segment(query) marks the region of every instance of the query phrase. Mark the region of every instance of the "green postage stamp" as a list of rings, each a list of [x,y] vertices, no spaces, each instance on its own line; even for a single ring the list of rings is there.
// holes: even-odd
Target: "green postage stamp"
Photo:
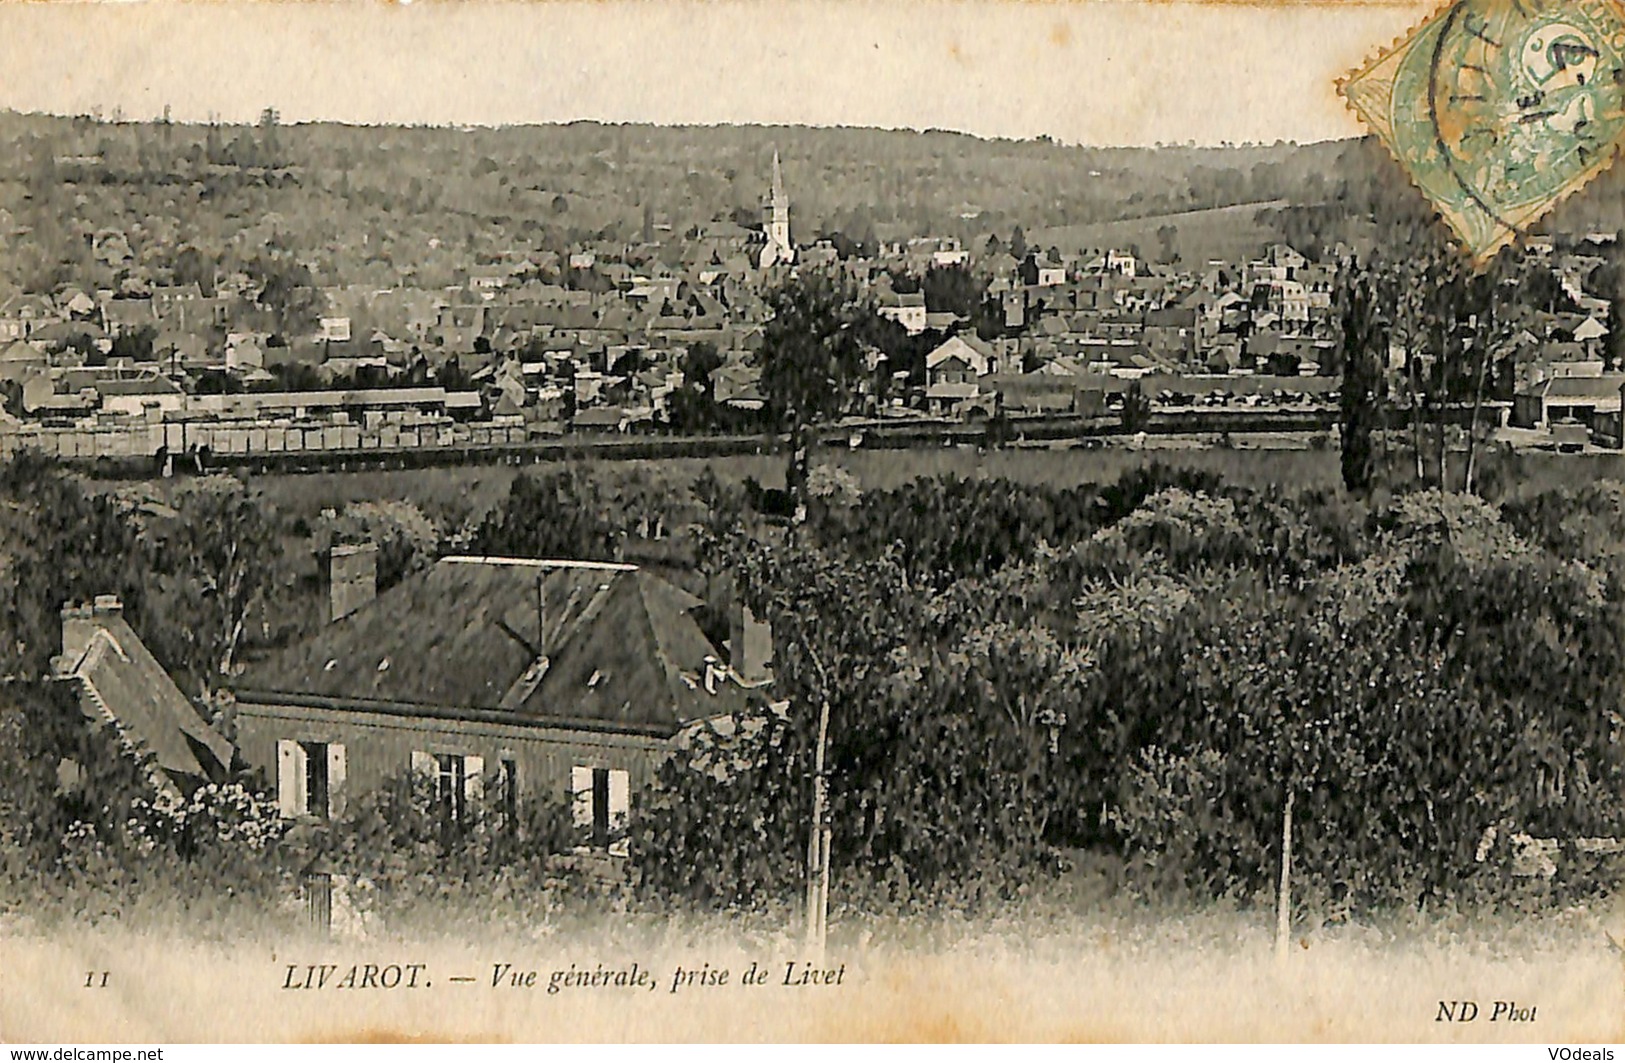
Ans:
[[[1625,10],[1613,0],[1460,0],[1441,10],[1339,85],[1347,102],[1383,141],[1460,239],[1463,249],[1479,268],[1562,199],[1608,168],[1625,138]]]

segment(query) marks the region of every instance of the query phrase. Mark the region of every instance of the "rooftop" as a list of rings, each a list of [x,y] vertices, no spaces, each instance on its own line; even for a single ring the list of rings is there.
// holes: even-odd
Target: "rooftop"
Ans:
[[[730,713],[744,705],[747,693],[734,682],[707,683],[708,662],[720,665],[720,656],[690,613],[702,601],[637,566],[612,563],[459,556],[446,558],[299,644],[250,668],[237,685],[240,701],[274,701],[278,695],[331,699],[348,707],[533,724],[669,733],[694,720]]]

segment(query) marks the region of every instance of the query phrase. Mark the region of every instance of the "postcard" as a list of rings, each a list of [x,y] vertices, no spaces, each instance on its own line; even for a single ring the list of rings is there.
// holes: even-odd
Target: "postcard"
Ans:
[[[1094,1041],[1598,1045],[1625,1039],[1625,420],[1625,177],[1625,8],[1616,1],[1297,2],[920,0],[352,0],[0,4],[0,1031],[12,1043]]]

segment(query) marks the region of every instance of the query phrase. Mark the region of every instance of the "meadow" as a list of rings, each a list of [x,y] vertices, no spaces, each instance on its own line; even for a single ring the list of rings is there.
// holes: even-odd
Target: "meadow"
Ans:
[[[1274,200],[1208,209],[1037,229],[1027,236],[1031,245],[1046,248],[1054,246],[1067,253],[1086,248],[1138,247],[1143,255],[1157,256],[1162,246],[1158,231],[1169,225],[1175,229],[1170,246],[1181,262],[1194,265],[1214,261],[1236,262],[1245,260],[1267,244],[1284,239],[1282,232],[1257,220],[1259,213],[1286,207],[1286,200]]]
[[[1255,487],[1332,488],[1340,481],[1336,452],[1303,450],[1145,449],[1110,446],[1092,450],[1013,449],[983,450],[973,447],[920,448],[907,450],[822,450],[814,452],[814,464],[832,464],[853,475],[861,489],[892,489],[919,478],[1009,479],[1019,483],[1059,487],[1115,481],[1124,471],[1155,463],[1218,472],[1229,483]],[[424,469],[271,475],[255,477],[252,484],[281,512],[306,516],[361,500],[409,500],[430,512],[465,507],[476,514],[487,511],[505,497],[515,476],[525,469],[548,471],[573,465],[595,477],[616,477],[635,469],[658,482],[690,484],[709,468],[722,482],[737,484],[750,477],[767,487],[783,486],[786,461],[784,455],[744,455],[713,458],[674,458],[631,462],[595,460],[541,463],[531,466],[454,466]]]
[[[1342,482],[1336,448],[1310,449],[1299,440],[1242,439],[1232,447],[1208,446],[1197,440],[1157,440],[1141,449],[1120,443],[1095,449],[1081,449],[941,447],[904,450],[821,450],[814,453],[814,464],[832,464],[851,474],[863,490],[890,490],[919,478],[1007,479],[1018,483],[1061,488],[1115,481],[1123,472],[1155,464],[1215,473],[1234,486],[1294,493],[1304,490],[1339,490]],[[783,486],[786,458],[772,454],[628,461],[597,460],[546,462],[531,466],[452,466],[420,469],[264,475],[253,478],[253,486],[280,512],[309,519],[323,510],[362,501],[410,500],[427,512],[487,513],[506,496],[515,476],[526,470],[548,471],[574,466],[597,478],[614,479],[635,470],[657,482],[690,485],[708,468],[723,482],[739,484],[749,477],[768,487]],[[1562,486],[1577,487],[1599,480],[1625,480],[1625,454],[1595,453],[1575,455],[1523,452],[1490,454],[1483,459],[1502,499],[1523,498]],[[1388,471],[1395,481],[1407,478],[1403,456],[1395,454]]]

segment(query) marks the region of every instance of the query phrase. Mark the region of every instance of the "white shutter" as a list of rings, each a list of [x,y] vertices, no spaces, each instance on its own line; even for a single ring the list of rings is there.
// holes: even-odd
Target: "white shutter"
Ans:
[[[576,827],[591,831],[593,822],[592,794],[593,786],[593,769],[589,767],[576,766],[571,769],[570,793],[573,823]]]
[[[280,738],[277,742],[277,784],[279,813],[286,818],[295,817],[303,813],[303,792],[305,781],[303,752],[297,742]]]
[[[629,841],[626,835],[626,830],[629,813],[629,772],[622,770],[610,770],[608,774],[609,827],[612,840],[610,850],[611,854],[622,856],[629,855]]]
[[[478,820],[482,813],[483,783],[483,757],[475,755],[466,755],[464,759],[464,799],[466,812],[472,822]]]
[[[427,800],[432,804],[436,797],[437,787],[437,763],[434,756],[425,751],[415,750],[411,752],[410,767],[414,806],[420,801]]]
[[[328,807],[327,813],[330,819],[336,819],[343,814],[345,807],[345,785],[347,766],[345,747],[339,743],[331,743],[327,745]]]
[[[624,829],[629,812],[629,772],[622,770],[610,770],[608,779],[609,823],[612,831]]]

